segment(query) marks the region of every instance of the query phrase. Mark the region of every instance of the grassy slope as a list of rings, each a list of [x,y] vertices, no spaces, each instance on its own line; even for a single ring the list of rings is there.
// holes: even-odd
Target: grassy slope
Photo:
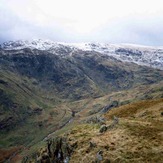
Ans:
[[[0,116],[1,129],[0,138],[0,150],[4,157],[0,157],[0,161],[7,157],[21,148],[27,148],[42,140],[45,136],[54,131],[60,126],[61,126],[71,117],[71,113],[70,109],[65,106],[61,104],[61,100],[41,89],[40,88],[35,79],[24,77],[12,72],[0,69],[0,89],[1,93],[0,108],[1,113]]]
[[[3,156],[8,156],[15,151],[19,150],[19,147],[23,148],[23,153],[14,158],[20,160],[25,156],[31,154],[35,151],[39,150],[40,146],[46,146],[46,142],[40,141],[47,135],[53,131],[58,128],[58,125],[62,125],[70,115],[70,109],[79,112],[74,119],[74,121],[55,133],[51,135],[51,137],[62,134],[68,131],[69,132],[73,127],[76,130],[73,126],[77,126],[78,136],[79,140],[83,139],[82,134],[86,139],[86,141],[90,140],[91,136],[93,138],[96,131],[97,137],[99,137],[99,125],[94,125],[84,124],[78,126],[78,123],[82,122],[86,119],[97,114],[105,106],[116,100],[121,104],[136,102],[147,98],[152,99],[157,99],[163,97],[163,92],[162,88],[163,84],[161,81],[160,83],[151,85],[149,86],[143,85],[127,91],[122,91],[116,92],[97,98],[90,98],[77,101],[73,102],[60,102],[62,103],[56,102],[48,102],[49,106],[44,108],[46,110],[40,115],[34,116],[28,120],[25,126],[20,129],[19,127],[13,131],[9,132],[7,138],[6,135],[1,135],[2,145],[5,141],[4,147],[12,146],[6,150],[3,148],[2,152],[7,154]],[[38,124],[42,120],[44,126],[40,129],[37,125],[33,128],[31,128],[31,124]],[[86,131],[86,135],[90,135],[88,140],[84,135]],[[40,101],[44,100],[44,103],[47,103],[46,99],[44,98],[42,100],[39,98]],[[72,156],[72,159],[76,160],[76,156]],[[28,137],[24,137],[24,134],[28,134]],[[19,146],[13,147],[14,145],[19,144]],[[65,110],[69,112],[65,115]],[[98,151],[99,149],[98,147],[94,152]],[[58,114],[56,117],[54,113]],[[25,149],[22,144],[26,146]],[[36,87],[36,93],[38,87]],[[42,92],[42,96],[44,97],[44,95]],[[82,141],[78,143],[82,144]],[[35,102],[33,98],[30,102],[33,100]],[[23,140],[24,142],[19,141]],[[85,129],[88,128],[88,130]],[[94,155],[91,156],[94,157]]]
[[[161,135],[163,131],[162,124],[161,126],[162,120],[161,112],[163,112],[163,84],[162,82],[148,86],[135,87],[137,88],[126,91],[122,91],[113,93],[99,98],[93,99],[87,99],[65,104],[70,108],[75,111],[79,111],[76,115],[72,123],[69,124],[60,130],[50,136],[50,138],[54,138],[56,136],[64,136],[68,137],[69,144],[73,144],[77,142],[77,147],[73,153],[71,157],[70,162],[81,162],[88,163],[96,160],[96,155],[99,150],[103,151],[103,162],[107,161],[107,159],[113,162],[160,162],[162,161],[160,157],[161,153],[162,140]],[[91,116],[98,115],[98,111],[111,102],[116,100],[122,105],[117,108],[115,108],[105,114],[106,122],[107,125],[111,124],[114,115],[119,117],[119,124],[114,128],[102,134],[99,133],[100,125],[98,124],[91,124],[85,123],[85,120],[91,117]],[[23,152],[20,156],[30,155],[34,153],[40,149],[46,148],[46,142],[41,142],[36,145],[32,147],[30,151]],[[96,147],[90,149],[90,142],[96,143]],[[96,112],[93,115],[92,110]]]
[[[100,126],[96,124],[84,124],[78,125],[71,130],[67,134],[70,145],[76,141],[78,145],[71,157],[70,161],[71,163],[82,162],[87,163],[95,161],[97,152],[101,150],[103,151],[103,162],[107,161],[107,159],[113,162],[156,162],[161,163],[163,160],[161,156],[163,151],[162,150],[162,145],[163,139],[162,135],[163,131],[162,120],[161,112],[163,111],[163,99],[156,100],[147,100],[126,105],[120,107],[112,110],[108,112],[105,116],[107,120],[105,124],[111,124],[113,116],[116,115],[119,119],[119,124],[114,128],[103,133],[99,133]],[[90,142],[96,143],[96,147],[90,147]]]
[[[116,101],[120,104],[118,105],[122,105],[138,101],[148,99],[152,99],[163,98],[163,82],[158,82],[160,83],[149,85],[144,85],[138,86],[133,89],[122,91],[114,92],[98,98],[91,98],[77,101],[70,103],[66,104],[68,105],[68,107],[77,112],[80,111],[80,113],[77,113],[76,116],[80,116],[81,119],[84,119],[97,113],[104,107],[110,104],[114,101]]]

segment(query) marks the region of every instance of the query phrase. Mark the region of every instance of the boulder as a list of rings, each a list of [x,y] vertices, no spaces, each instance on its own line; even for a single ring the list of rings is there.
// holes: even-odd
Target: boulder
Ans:
[[[106,125],[102,125],[100,128],[99,132],[102,133],[106,132],[107,130],[107,126]]]
[[[96,155],[97,159],[97,162],[101,162],[103,159],[103,151],[100,150]]]

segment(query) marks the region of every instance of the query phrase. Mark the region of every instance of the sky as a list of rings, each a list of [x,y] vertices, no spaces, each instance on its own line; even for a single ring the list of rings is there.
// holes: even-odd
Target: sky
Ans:
[[[92,42],[115,43],[127,43],[148,45],[163,46],[163,0],[0,0],[0,43],[7,41],[14,40],[49,39],[58,42]]]

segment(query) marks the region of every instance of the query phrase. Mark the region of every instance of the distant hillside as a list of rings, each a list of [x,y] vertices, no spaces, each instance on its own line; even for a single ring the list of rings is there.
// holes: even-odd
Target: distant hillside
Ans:
[[[60,55],[64,55],[66,54],[68,55],[75,51],[81,50],[86,51],[91,51],[98,52],[105,55],[110,56],[118,60],[125,62],[131,62],[135,63],[139,65],[144,65],[155,68],[162,69],[163,71],[163,47],[158,47],[146,46],[131,44],[117,44],[97,43],[71,43],[55,42],[48,40],[34,39],[36,40],[25,40],[11,41],[3,43],[0,47],[5,50],[18,50],[28,48],[32,49],[45,50],[52,53]]]

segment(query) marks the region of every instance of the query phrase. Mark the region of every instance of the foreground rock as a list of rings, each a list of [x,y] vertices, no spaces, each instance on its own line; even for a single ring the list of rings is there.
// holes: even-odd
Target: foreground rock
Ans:
[[[71,155],[76,145],[72,144],[71,146],[67,141],[67,138],[63,137],[56,137],[55,139],[49,140],[47,142],[47,147],[42,149],[40,149],[40,151],[31,157],[28,157],[24,158],[23,162],[26,163],[32,162],[45,163],[68,163]]]

